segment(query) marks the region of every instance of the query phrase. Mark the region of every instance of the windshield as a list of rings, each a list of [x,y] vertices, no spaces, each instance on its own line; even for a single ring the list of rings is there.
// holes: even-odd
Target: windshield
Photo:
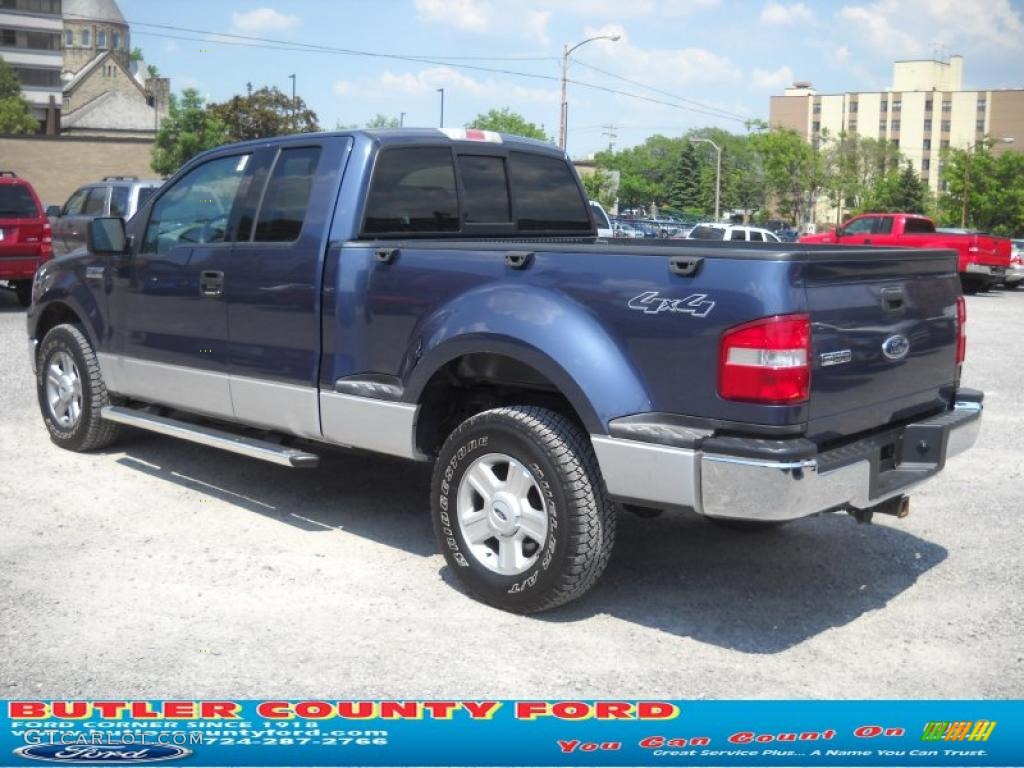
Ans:
[[[690,234],[690,239],[720,240],[724,239],[726,231],[724,228],[714,227],[703,225],[699,225],[692,230]]]
[[[14,218],[36,218],[39,214],[39,210],[33,197],[26,187],[20,184],[6,184],[0,186],[0,216]]]

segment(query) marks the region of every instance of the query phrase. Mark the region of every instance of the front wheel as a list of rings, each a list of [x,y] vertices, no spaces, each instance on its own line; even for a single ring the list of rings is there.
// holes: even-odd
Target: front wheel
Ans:
[[[545,408],[517,406],[488,410],[466,420],[448,437],[435,464],[432,488],[432,513],[435,535],[450,569],[477,597],[494,606],[521,614],[550,609],[579,597],[591,588],[607,565],[613,544],[616,522],[614,506],[609,499],[587,434],[567,418]]]
[[[37,394],[43,420],[54,443],[64,448],[75,451],[86,451],[103,447],[113,442],[118,432],[118,425],[102,419],[100,410],[110,402],[93,348],[80,327],[70,324],[61,324],[51,329],[45,336],[39,348],[37,362]]]

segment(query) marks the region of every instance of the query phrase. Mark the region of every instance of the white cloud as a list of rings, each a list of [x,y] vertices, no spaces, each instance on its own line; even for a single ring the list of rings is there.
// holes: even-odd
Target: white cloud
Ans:
[[[813,18],[813,11],[801,1],[788,5],[773,0],[765,5],[760,16],[761,23],[767,24],[786,25],[810,22]]]
[[[696,83],[737,82],[741,77],[741,72],[728,57],[703,48],[644,48],[632,44],[625,28],[617,24],[608,24],[601,27],[586,27],[583,38],[598,36],[620,36],[619,41],[601,40],[589,44],[579,55],[586,60],[602,59],[603,67],[623,76],[649,84],[670,92],[681,85]],[[623,90],[635,90],[634,86],[624,85]],[[602,81],[601,85],[614,85],[611,81]],[[570,77],[578,77],[582,74],[577,71]]]
[[[620,0],[542,0],[539,5],[557,11],[564,11],[591,18],[632,18],[656,14],[661,17],[681,17],[718,7],[720,0],[633,0],[626,5]]]
[[[301,23],[301,19],[297,16],[284,14],[268,7],[264,7],[245,12],[232,12],[232,29],[247,33],[277,32],[297,28]]]
[[[962,51],[973,48],[983,55],[992,47],[1009,51],[1024,51],[1024,20],[1019,9],[1012,6],[1009,0],[878,0],[877,2],[843,6],[838,15],[841,23],[853,28],[852,32],[865,34],[873,46],[883,48],[890,60],[911,56],[932,55],[934,45],[946,45]]]
[[[490,4],[477,0],[415,0],[414,4],[417,11],[417,18],[421,21],[449,25],[464,30],[478,32],[486,32],[490,26],[494,11]]]
[[[547,34],[547,28],[552,15],[551,11],[532,10],[527,12],[525,20],[525,34],[527,38],[534,39],[542,45],[546,46],[550,44],[550,40]]]
[[[764,70],[759,68],[755,68],[752,73],[751,77],[754,87],[765,90],[780,91],[790,86],[794,79],[794,74],[792,69],[788,65],[784,65],[773,71]]]
[[[433,92],[442,87],[448,92],[462,92],[480,99],[497,99],[502,98],[537,103],[558,104],[560,96],[555,86],[550,89],[529,88],[491,79],[479,80],[446,66],[436,66],[413,72],[408,71],[397,73],[386,71],[376,80],[375,87],[380,90],[397,92],[412,95],[419,95]]]

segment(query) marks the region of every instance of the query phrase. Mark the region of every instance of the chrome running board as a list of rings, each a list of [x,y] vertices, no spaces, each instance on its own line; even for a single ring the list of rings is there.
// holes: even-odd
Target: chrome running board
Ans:
[[[100,413],[103,419],[135,427],[281,465],[297,468],[313,468],[319,465],[319,455],[271,442],[234,434],[221,430],[161,416],[147,412],[119,406],[105,406]]]

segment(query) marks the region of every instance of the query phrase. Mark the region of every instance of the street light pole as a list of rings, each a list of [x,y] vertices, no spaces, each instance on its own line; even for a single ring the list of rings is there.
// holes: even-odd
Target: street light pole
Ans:
[[[715,206],[715,222],[719,221],[720,215],[720,194],[721,172],[721,156],[722,150],[715,142],[710,139],[704,138],[694,138],[689,141],[694,144],[701,143],[706,143],[710,145],[715,149],[717,157],[716,166]]]
[[[1015,141],[1014,137],[1001,137],[993,139],[984,139],[970,144],[965,150],[964,185],[962,200],[961,228],[966,228],[967,224],[968,207],[970,184],[971,156],[973,152],[979,144],[988,145],[989,141],[993,143],[1004,143],[1009,144]]]
[[[402,111],[404,112],[400,112],[400,126],[398,127],[404,127],[404,119],[406,112]]]
[[[291,98],[292,124],[292,130],[295,131],[295,120],[297,111],[296,106],[296,74],[289,74],[289,79],[291,80],[292,88]]]
[[[444,99],[445,89],[443,87],[435,89],[440,93],[440,120],[439,127],[443,128],[444,124]]]
[[[598,40],[608,40],[615,42],[621,39],[621,35],[599,35],[584,40],[570,47],[567,43],[563,47],[561,84],[560,119],[559,138],[559,146],[564,152],[567,142],[567,115],[568,111],[567,94],[567,72],[569,55],[578,48],[590,42]]]

